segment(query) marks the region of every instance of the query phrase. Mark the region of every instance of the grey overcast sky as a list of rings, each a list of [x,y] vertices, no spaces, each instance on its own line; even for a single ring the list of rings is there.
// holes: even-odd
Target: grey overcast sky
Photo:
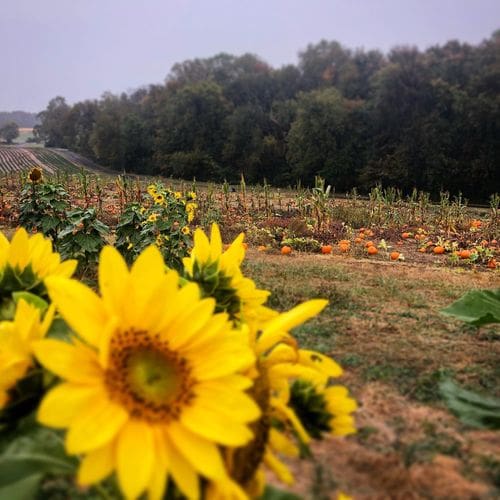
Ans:
[[[0,83],[0,111],[22,110],[36,112],[43,110],[52,97],[63,95],[70,104],[80,100],[99,98],[105,90],[117,93],[130,90],[146,84],[163,82],[173,64],[187,59],[210,56],[223,52],[239,55],[248,52],[255,53],[274,67],[297,62],[297,53],[311,43],[318,43],[321,39],[336,40],[350,48],[379,49],[386,52],[395,45],[415,45],[422,49],[454,39],[476,44],[488,37],[500,26],[500,0],[41,0],[0,0],[0,36],[3,43]]]

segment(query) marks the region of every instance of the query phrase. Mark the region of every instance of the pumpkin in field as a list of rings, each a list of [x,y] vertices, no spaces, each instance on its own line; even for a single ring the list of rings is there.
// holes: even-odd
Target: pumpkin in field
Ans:
[[[434,248],[433,250],[434,254],[444,254],[445,252],[445,248],[443,246],[439,246],[439,245],[435,247]]]
[[[497,263],[495,259],[490,259],[487,264],[487,267],[490,269],[496,269],[497,267]]]
[[[370,255],[374,255],[378,253],[378,249],[374,246],[373,245],[368,247],[367,248],[367,253]]]
[[[292,250],[293,249],[289,246],[286,245],[281,248],[281,254],[283,255],[287,255],[291,254]]]
[[[391,252],[389,256],[390,256],[390,260],[395,261],[399,259],[400,255],[400,253],[396,251],[392,251],[394,252]]]
[[[321,248],[321,253],[324,254],[331,254],[332,250],[332,245],[322,245]]]
[[[349,251],[350,249],[350,245],[348,244],[343,243],[339,243],[339,250],[343,253],[345,253]]]
[[[462,250],[458,253],[458,254],[461,259],[469,259],[471,256],[471,251],[466,249]]]

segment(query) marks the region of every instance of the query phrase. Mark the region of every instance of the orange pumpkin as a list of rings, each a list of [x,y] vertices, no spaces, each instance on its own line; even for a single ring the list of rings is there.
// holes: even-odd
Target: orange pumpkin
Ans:
[[[343,243],[339,244],[339,250],[344,253],[348,252],[350,249],[350,245],[348,244],[341,244]]]
[[[332,245],[322,245],[321,248],[321,253],[324,254],[331,254],[332,250]]]
[[[286,245],[281,248],[281,254],[283,255],[287,255],[291,254],[292,250],[293,249],[289,246]]]
[[[469,259],[471,256],[471,251],[466,249],[462,250],[458,253],[458,254],[461,259]]]
[[[345,245],[350,245],[350,241],[348,240],[343,239],[341,240],[340,240],[338,244],[339,244],[339,246],[344,244]]]
[[[399,259],[400,255],[400,253],[396,251],[394,251],[390,253],[390,259],[393,261],[395,261]]]
[[[367,253],[370,255],[374,255],[378,253],[378,249],[374,246],[371,246],[367,247]]]
[[[411,233],[407,232],[403,232],[401,236],[403,239],[407,239],[411,237]]]
[[[368,248],[372,246],[374,246],[374,245],[373,241],[368,241],[365,243],[365,247]]]
[[[487,264],[487,267],[490,269],[496,269],[497,267],[497,263],[495,259],[490,259]]]
[[[442,246],[435,246],[433,250],[434,254],[444,254],[445,252],[445,248]]]
[[[264,245],[259,245],[257,249],[259,252],[263,252],[267,251],[267,247]]]

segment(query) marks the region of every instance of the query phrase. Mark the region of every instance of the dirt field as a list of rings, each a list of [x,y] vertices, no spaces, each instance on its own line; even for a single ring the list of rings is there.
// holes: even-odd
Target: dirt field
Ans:
[[[465,428],[441,403],[437,385],[442,376],[450,376],[465,386],[486,394],[500,396],[500,328],[475,329],[441,315],[438,311],[472,288],[492,288],[500,286],[499,273],[459,269],[427,264],[362,260],[339,256],[303,254],[296,253],[289,256],[261,253],[250,250],[245,271],[262,286],[272,291],[271,306],[286,309],[308,298],[327,297],[331,303],[324,313],[295,332],[302,345],[330,354],[344,366],[345,374],[341,382],[349,387],[361,406],[357,414],[358,433],[352,437],[328,439],[313,445],[315,458],[290,463],[298,478],[293,490],[308,500],[334,498],[339,490],[359,499],[487,499],[500,497],[500,433]]]

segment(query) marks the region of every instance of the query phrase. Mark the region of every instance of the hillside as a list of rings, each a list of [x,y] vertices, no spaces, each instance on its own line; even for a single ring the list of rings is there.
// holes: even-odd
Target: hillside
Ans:
[[[75,173],[83,169],[102,172],[104,169],[85,158],[77,154],[68,151],[62,150],[43,148],[30,148],[18,147],[0,146],[0,174],[25,171],[35,166],[40,167],[50,174],[60,171]]]
[[[14,122],[21,128],[32,128],[39,123],[36,113],[31,113],[23,111],[16,111],[8,112],[0,111],[0,127],[10,122]]]

